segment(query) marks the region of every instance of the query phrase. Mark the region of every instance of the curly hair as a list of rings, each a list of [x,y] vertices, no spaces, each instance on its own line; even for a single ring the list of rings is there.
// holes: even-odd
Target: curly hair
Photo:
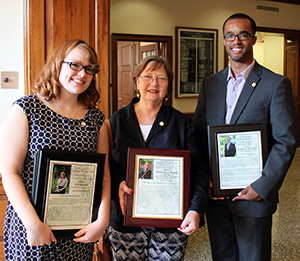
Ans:
[[[137,79],[145,69],[149,63],[153,62],[153,66],[151,66],[150,71],[154,71],[159,69],[162,67],[164,68],[168,77],[168,93],[169,95],[172,91],[173,76],[173,72],[170,63],[165,58],[157,56],[149,56],[142,60],[138,66],[137,67],[133,74],[133,80],[136,87],[136,81]]]
[[[89,45],[84,41],[79,39],[73,39],[75,40],[70,40],[59,46],[52,54],[47,61],[42,70],[37,77],[34,86],[30,89],[32,89],[33,93],[38,93],[48,101],[59,99],[62,85],[59,80],[60,71],[64,60],[68,53],[76,47],[79,47],[87,52],[87,58],[89,62],[98,74],[99,70],[99,64],[96,52],[95,52],[94,48]],[[94,75],[90,85],[86,91],[78,96],[78,102],[87,107],[90,105],[97,105],[99,102],[100,95],[96,87],[96,75]]]

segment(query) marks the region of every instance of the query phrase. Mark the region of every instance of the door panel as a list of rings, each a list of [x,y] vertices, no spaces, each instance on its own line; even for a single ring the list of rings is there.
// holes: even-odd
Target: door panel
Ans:
[[[124,107],[131,102],[130,101],[134,95],[134,86],[132,77],[132,73],[137,63],[136,59],[137,57],[136,53],[137,47],[136,48],[137,43],[130,41],[119,41],[118,44],[118,81],[118,101],[117,110]]]

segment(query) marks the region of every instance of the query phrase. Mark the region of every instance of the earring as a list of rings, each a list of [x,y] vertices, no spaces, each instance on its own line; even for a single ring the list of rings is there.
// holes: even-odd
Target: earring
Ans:
[[[168,100],[168,96],[164,96],[166,97],[164,99],[166,103]]]
[[[139,98],[140,98],[140,92],[138,88],[137,91],[136,97]]]

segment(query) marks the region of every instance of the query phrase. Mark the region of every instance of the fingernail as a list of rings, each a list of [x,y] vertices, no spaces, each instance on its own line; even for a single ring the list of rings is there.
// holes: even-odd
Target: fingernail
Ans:
[[[130,194],[133,194],[133,191],[131,189]]]
[[[179,229],[182,230],[183,229],[181,225]]]

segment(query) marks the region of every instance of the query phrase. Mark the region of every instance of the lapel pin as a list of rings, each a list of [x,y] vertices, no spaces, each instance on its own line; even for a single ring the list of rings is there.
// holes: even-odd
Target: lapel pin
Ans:
[[[159,124],[160,126],[164,126],[164,122],[162,121],[160,121]]]
[[[254,81],[252,84],[253,89],[255,86],[256,88],[256,83]]]

